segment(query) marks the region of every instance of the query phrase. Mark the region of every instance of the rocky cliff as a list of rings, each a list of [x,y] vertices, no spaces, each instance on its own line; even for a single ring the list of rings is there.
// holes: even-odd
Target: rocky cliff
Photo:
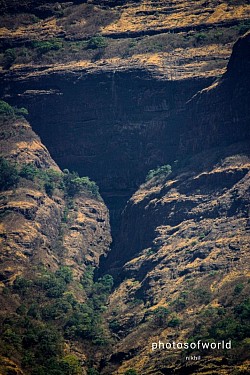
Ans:
[[[87,187],[73,195],[68,193],[62,180],[63,175],[56,163],[52,160],[48,151],[23,117],[4,114],[1,120],[1,232],[1,265],[0,269],[1,291],[1,355],[1,370],[3,374],[12,373],[19,374],[23,373],[21,368],[32,368],[32,361],[24,366],[22,358],[26,357],[23,350],[34,344],[34,353],[36,346],[35,342],[25,346],[21,343],[28,334],[29,329],[46,330],[50,315],[42,318],[36,307],[47,309],[54,307],[54,319],[60,319],[61,310],[56,311],[53,299],[57,299],[58,303],[65,304],[67,299],[63,302],[59,300],[66,285],[69,284],[68,295],[75,301],[81,302],[86,301],[86,294],[79,283],[87,267],[98,265],[100,255],[108,251],[110,242],[109,216],[107,209],[100,196],[92,194]],[[64,353],[70,355],[80,350],[80,357],[86,362],[86,351],[78,348],[79,344],[73,343],[73,339],[70,345],[64,343]],[[29,328],[23,326],[22,318],[27,320]],[[58,331],[63,327],[61,321],[57,327]],[[48,284],[41,286],[46,279]],[[50,340],[46,334],[44,340]],[[14,175],[16,180],[11,184]],[[58,275],[57,279],[52,275]],[[35,312],[31,313],[32,307]],[[5,320],[10,319],[13,323]]]
[[[118,235],[112,251],[103,262],[103,268],[110,268],[119,281],[117,288],[110,297],[109,316],[110,326],[119,338],[115,354],[111,356],[107,373],[112,369],[119,367],[118,373],[122,374],[129,368],[136,368],[139,373],[148,374],[152,373],[191,374],[248,372],[247,358],[244,353],[248,350],[246,345],[248,333],[247,323],[239,312],[237,306],[242,306],[247,302],[249,269],[248,265],[249,237],[249,143],[249,76],[247,72],[249,64],[248,34],[235,45],[226,74],[211,86],[196,94],[178,115],[183,127],[177,154],[179,159],[172,164],[172,170],[155,170],[148,182],[142,185],[129,201],[123,213]],[[219,340],[233,338],[235,349],[230,352],[192,352],[195,356],[202,355],[199,364],[187,361],[189,351],[159,350],[152,351],[152,342],[178,342],[210,339]]]
[[[27,108],[33,132],[26,120],[15,114],[18,110],[1,104],[11,117],[3,116],[1,138],[2,168],[12,171],[11,180],[2,190],[1,238],[3,246],[1,268],[2,295],[1,336],[2,372],[30,375],[65,374],[246,374],[249,370],[249,301],[248,234],[249,186],[249,33],[235,42],[249,27],[249,1],[120,1],[108,1],[38,2],[3,2],[1,19],[1,98],[14,106]],[[151,346],[160,341],[164,342],[231,341],[232,349],[203,350],[177,348],[159,350]],[[79,177],[73,170],[96,181],[110,212],[113,242],[109,255],[110,233],[108,212],[91,179]],[[33,131],[38,134],[63,172],[58,167]],[[100,264],[99,272],[93,269]]]

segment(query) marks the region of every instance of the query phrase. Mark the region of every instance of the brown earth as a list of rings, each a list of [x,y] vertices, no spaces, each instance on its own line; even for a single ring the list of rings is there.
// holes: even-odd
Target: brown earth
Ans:
[[[89,349],[88,342],[69,341],[66,349],[84,362],[83,373],[86,369],[86,359],[90,359],[101,374],[124,374],[129,369],[135,369],[138,374],[224,374],[241,375],[249,373],[249,329],[246,318],[249,289],[249,63],[249,34],[236,42],[230,59],[233,44],[249,25],[249,1],[146,1],[89,1],[83,4],[71,3],[19,2],[19,12],[15,15],[13,5],[5,1],[5,12],[1,17],[1,97],[12,104],[27,107],[32,128],[42,139],[43,145],[24,119],[1,121],[1,152],[8,160],[22,164],[31,162],[43,170],[52,169],[60,171],[43,144],[48,148],[54,160],[63,168],[70,168],[97,181],[110,211],[114,244],[108,256],[101,258],[99,274],[112,272],[116,282],[104,316],[109,325],[104,328],[112,338],[107,348]],[[22,179],[17,187],[2,193],[1,241],[3,246],[0,273],[2,286],[11,284],[17,275],[29,275],[32,268],[41,265],[54,271],[61,265],[68,265],[74,271],[75,281],[70,287],[80,302],[87,297],[77,283],[87,265],[99,266],[100,256],[107,253],[110,242],[109,214],[103,201],[87,194],[77,196],[69,207],[63,192],[57,188],[51,197],[35,182]],[[186,351],[151,350],[151,342],[192,340],[233,340],[233,350],[202,352],[200,362],[186,361]],[[149,170],[163,164],[171,164],[172,172],[168,177],[161,175],[140,186]],[[3,374],[8,374],[7,367],[15,374],[22,374],[20,360],[8,359],[5,355]],[[10,301],[3,293],[1,300],[4,314],[14,311],[21,301],[15,297]],[[45,52],[33,42],[60,43]],[[101,36],[101,48],[92,38]],[[67,207],[67,221],[63,219]]]

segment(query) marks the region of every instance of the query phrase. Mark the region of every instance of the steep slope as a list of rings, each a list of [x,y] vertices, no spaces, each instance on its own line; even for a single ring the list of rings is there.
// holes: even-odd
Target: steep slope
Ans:
[[[11,1],[4,1],[1,22],[2,28],[0,36],[3,47],[2,64],[4,68],[22,69],[26,66],[34,68],[34,64],[38,67],[63,70],[85,68],[101,70],[112,70],[143,66],[153,72],[157,76],[175,79],[203,76],[214,76],[220,74],[224,71],[226,61],[229,57],[231,48],[237,37],[249,28],[249,2],[244,0],[230,1],[213,0],[207,1],[158,1],[146,0],[144,1],[96,1],[53,2],[47,3],[43,1],[36,2],[28,1],[18,2],[18,7]],[[13,11],[13,4],[17,13],[8,14]],[[58,62],[63,63],[59,68]]]
[[[19,185],[14,189],[7,190],[2,193],[2,205],[3,223],[4,245],[7,252],[8,260],[13,259],[9,251],[14,255],[20,254],[19,265],[23,267],[27,262],[31,263],[33,258],[39,257],[43,264],[54,269],[60,261],[56,255],[51,253],[52,248],[59,247],[58,251],[60,251],[59,237],[61,236],[62,246],[65,250],[64,259],[66,265],[73,265],[77,275],[82,271],[82,265],[85,255],[92,265],[98,264],[99,255],[107,251],[110,242],[109,231],[109,220],[107,210],[103,202],[90,195],[70,197],[66,197],[60,187],[56,189],[51,193],[45,183],[45,192],[42,188],[44,181],[34,182],[28,171],[25,177],[25,171]],[[37,169],[55,172],[55,180],[60,178],[62,173],[38,138],[31,129],[28,123],[22,118],[12,119],[4,118],[1,122],[1,156],[20,167],[34,165]],[[13,271],[18,272],[13,262]],[[65,219],[66,211],[69,216]],[[28,250],[32,243],[32,250]],[[65,223],[61,222],[64,216]]]
[[[249,144],[239,144],[226,149],[214,149],[190,159],[184,169],[176,167],[168,178],[163,175],[154,178],[140,188],[130,200],[124,213],[121,228],[121,238],[117,241],[116,256],[114,266],[118,266],[127,260],[119,274],[122,281],[110,298],[108,319],[111,327],[119,339],[110,361],[111,366],[103,374],[114,373],[123,374],[126,369],[135,368],[139,373],[148,374],[182,373],[193,374],[232,373],[247,357],[247,338],[249,334],[247,318],[237,306],[247,306],[249,290],[249,229],[248,225],[249,203]],[[228,351],[215,351],[152,350],[151,346],[153,342],[194,342],[210,340],[233,340],[233,349]],[[189,362],[185,359],[192,354],[202,357],[201,361]],[[118,373],[114,370],[119,365]],[[247,362],[243,367],[247,369]]]
[[[71,340],[68,344],[69,333],[64,330],[74,327],[69,322],[76,313],[81,324],[80,311],[85,308],[85,316],[94,315],[87,303],[86,292],[80,282],[87,267],[96,266],[99,262],[100,255],[108,251],[110,240],[109,215],[107,209],[99,195],[90,191],[91,184],[84,185],[80,190],[76,189],[73,194],[67,187],[67,181],[71,175],[67,171],[63,174],[50,156],[48,152],[25,119],[12,114],[2,114],[1,123],[1,242],[0,290],[1,312],[0,318],[1,342],[1,374],[18,374],[42,371],[43,366],[52,371],[51,366],[65,368],[79,367],[80,360],[87,364],[88,354],[77,334],[71,333]],[[84,333],[91,340],[96,334],[92,333]],[[99,323],[92,321],[93,329]],[[46,347],[41,344],[43,340],[47,341]],[[70,188],[78,186],[71,183]]]
[[[126,201],[144,179],[148,170],[164,163],[176,160],[182,121],[176,115],[197,91],[210,85],[217,76],[224,73],[234,41],[249,28],[249,1],[198,1],[194,2],[178,1],[141,1],[88,1],[81,4],[77,1],[52,3],[26,1],[18,2],[17,12],[13,14],[13,2],[5,1],[1,20],[1,38],[2,52],[0,56],[1,78],[0,95],[14,105],[24,106],[28,108],[33,129],[37,132],[55,160],[63,168],[76,169],[80,174],[89,176],[97,182],[104,198],[111,210],[112,225],[115,231],[119,215]]]
[[[130,199],[123,213],[118,235],[112,251],[101,264],[104,269],[109,268],[117,278],[117,288],[110,297],[108,319],[117,340],[115,351],[103,373],[124,374],[129,368],[134,369],[140,374],[220,374],[249,373],[248,345],[249,329],[249,172],[249,79],[249,34],[235,45],[226,74],[214,85],[200,92],[185,107],[186,118],[180,113],[180,118],[184,121],[178,161],[174,162],[170,175],[169,169],[153,171],[152,176]],[[164,343],[176,342],[187,343],[210,340],[217,342],[232,340],[232,350],[186,350],[182,347],[152,350],[152,343],[159,345],[159,340]],[[196,356],[195,360],[190,360],[190,356]]]
[[[2,257],[0,265],[1,297],[0,333],[1,373],[25,375],[114,374],[236,374],[240,375],[249,373],[249,261],[248,257],[249,163],[249,34],[237,41],[229,62],[233,42],[249,28],[249,1],[98,1],[51,2],[26,0],[17,2],[3,1],[4,12],[1,16],[1,77],[0,96],[11,104],[28,108],[30,123],[60,167],[75,170],[96,180],[108,205],[112,221],[113,243],[111,252],[101,260],[99,274],[104,277],[94,281],[94,267],[98,266],[100,256],[106,254],[111,240],[107,209],[99,196],[95,184],[67,171],[61,172],[27,122],[16,115],[14,110],[0,103],[11,114],[1,120],[1,152],[7,163],[0,160],[5,177],[1,201],[1,231]],[[181,348],[151,350],[159,342],[231,341],[232,349],[188,350]],[[138,189],[148,171],[153,168],[149,181]],[[113,281],[108,272],[115,276],[115,287],[106,305]],[[169,167],[157,168],[161,164],[172,164],[172,173]]]

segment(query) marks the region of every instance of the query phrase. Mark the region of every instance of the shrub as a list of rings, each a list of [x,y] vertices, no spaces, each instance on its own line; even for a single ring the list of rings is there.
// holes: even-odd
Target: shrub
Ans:
[[[62,173],[59,171],[53,170],[55,169],[49,168],[51,169],[47,169],[44,173],[44,179],[48,179],[46,180],[48,181],[55,184],[56,185],[60,185],[62,181]]]
[[[166,308],[162,306],[159,307],[152,311],[154,323],[158,325],[158,326],[162,326],[166,323],[166,319],[169,314],[169,310]]]
[[[14,49],[7,49],[4,54],[3,61],[3,65],[4,69],[9,69],[15,61],[16,57],[17,57],[16,50]]]
[[[2,338],[5,342],[13,345],[14,347],[19,348],[21,344],[21,339],[20,335],[16,332],[15,332],[14,328],[12,328],[8,327],[2,334]]]
[[[250,319],[250,297],[249,299],[245,299],[242,303],[238,305],[234,308],[234,312],[239,318],[244,320],[245,319]]]
[[[243,289],[244,289],[244,285],[241,283],[240,283],[236,285],[234,289],[234,293],[235,295],[240,294]]]
[[[206,40],[207,39],[207,35],[206,34],[201,32],[202,33],[197,33],[195,36],[197,42],[202,42]]]
[[[61,266],[55,273],[56,277],[63,279],[67,284],[71,282],[73,278],[72,271],[69,267],[65,266]]]
[[[35,280],[35,284],[40,287],[44,290],[46,291],[46,296],[52,298],[56,298],[61,297],[66,289],[66,283],[63,278],[59,277],[57,277],[57,275],[52,273],[48,273],[43,275],[39,278]]]
[[[27,315],[33,318],[38,319],[40,318],[40,312],[39,305],[36,303],[32,303],[30,306],[29,311],[28,309]]]
[[[2,191],[12,187],[14,187],[18,184],[19,180],[18,170],[17,169],[15,165],[5,159],[0,157],[0,190]]]
[[[186,307],[187,303],[185,298],[180,297],[178,298],[174,301],[173,302],[174,308],[175,306],[175,311],[179,312],[180,311],[184,309]]]
[[[210,302],[212,296],[210,291],[206,289],[201,288],[199,289],[194,290],[194,295],[198,301],[198,302],[202,304],[206,304]]]
[[[6,102],[2,100],[0,100],[0,116],[7,117],[14,117],[12,118],[18,117],[24,115],[28,115],[28,111],[27,109],[23,107],[21,108],[13,107]]]
[[[54,170],[53,169],[49,169],[45,170],[37,168],[34,164],[30,163],[22,166],[19,173],[20,176],[26,179],[33,181],[35,180],[35,178],[39,179],[42,183],[44,187],[46,194],[51,197],[53,194],[55,188],[60,186],[62,182],[62,173]]]
[[[175,327],[179,326],[181,322],[179,318],[177,317],[172,317],[170,321],[168,323],[168,327]]]
[[[82,277],[81,278],[81,284],[83,285],[84,289],[87,294],[91,294],[89,293],[91,292],[93,285],[94,269],[95,268],[89,265],[86,268],[84,273]]]
[[[89,41],[88,40],[87,48],[92,49],[103,48],[107,47],[108,44],[106,38],[99,35],[97,35],[92,37],[91,37]]]
[[[13,107],[6,102],[2,100],[0,100],[0,115],[5,116],[14,116],[14,111]]]
[[[77,375],[82,373],[81,369],[81,365],[79,359],[74,355],[66,355],[61,361],[62,368],[64,369],[66,374],[73,375]]]
[[[138,375],[137,371],[134,369],[130,369],[128,370],[123,374],[126,375]]]
[[[30,163],[22,166],[20,172],[19,171],[20,176],[24,178],[29,180],[34,181],[34,178],[37,176],[38,172],[37,168],[31,163]]]
[[[53,169],[49,169],[47,170],[39,171],[39,177],[43,180],[44,184],[44,188],[46,193],[49,197],[52,197],[54,190],[57,187],[59,187],[63,188],[65,186],[62,186],[62,173],[54,170]]]
[[[58,299],[55,303],[44,306],[43,307],[41,310],[42,318],[46,320],[54,320],[64,316],[67,312],[71,310],[71,305],[66,301],[62,299]]]
[[[167,164],[156,168],[149,171],[146,177],[146,181],[148,181],[152,179],[152,178],[159,177],[165,177],[169,176],[172,171],[171,166]]]
[[[115,319],[113,320],[109,323],[109,327],[112,331],[117,333],[119,331],[120,327],[120,326],[119,322]]]
[[[91,367],[92,368],[88,368],[87,371],[87,375],[99,375],[100,373],[95,369]]]
[[[95,196],[99,196],[99,189],[95,182],[90,180],[89,177],[79,177],[78,173],[74,172],[70,173],[71,172],[67,172],[64,174],[63,181],[65,186],[66,194],[71,197],[72,197],[81,191],[85,191],[90,193]]]
[[[48,51],[55,50],[59,50],[63,45],[61,41],[55,40],[50,40],[48,41],[33,41],[32,43],[32,47],[36,49],[38,53],[42,55],[43,54],[47,53]]]
[[[23,107],[19,108],[14,107],[14,111],[16,115],[20,115],[20,116],[24,115],[28,115],[28,111],[27,109]]]
[[[44,185],[45,190],[46,194],[50,197],[52,197],[55,187],[55,184],[51,182],[46,182]]]
[[[250,21],[246,21],[241,23],[237,26],[236,27],[237,29],[239,34],[242,35],[246,33],[250,28]]]

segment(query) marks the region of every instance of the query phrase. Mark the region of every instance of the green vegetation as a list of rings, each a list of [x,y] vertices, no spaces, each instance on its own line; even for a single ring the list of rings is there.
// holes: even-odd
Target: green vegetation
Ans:
[[[205,41],[208,37],[206,33],[202,32],[198,33],[195,34],[196,41],[200,43],[201,42]]]
[[[202,288],[198,288],[194,290],[194,294],[195,298],[199,303],[204,304],[208,304],[210,301],[212,297],[211,293],[208,289]]]
[[[250,298],[244,300],[234,307],[232,306],[214,308],[210,306],[205,309],[202,314],[202,321],[197,324],[193,332],[193,337],[189,340],[195,341],[196,339],[217,340],[233,340],[233,347],[244,348],[241,350],[245,351],[249,343],[248,339],[250,335]]]
[[[82,369],[81,367],[80,360],[74,355],[66,355],[61,361],[62,368],[64,368],[67,374],[72,375],[77,375],[82,373]]]
[[[28,112],[26,108],[19,108],[13,107],[6,102],[2,100],[0,100],[0,116],[5,117],[19,117],[23,115],[28,115]]]
[[[70,203],[73,197],[81,192],[84,192],[99,198],[100,196],[98,187],[94,181],[92,181],[87,177],[81,177],[75,172],[70,173],[67,169],[64,174],[51,168],[49,169],[45,169],[39,168],[32,163],[20,165],[9,162],[3,158],[0,158],[0,170],[1,174],[0,179],[0,190],[8,189],[10,187],[14,187],[18,184],[20,177],[34,182],[44,189],[46,193],[49,197],[52,197],[55,189],[61,189]],[[68,217],[68,211],[70,207],[66,207],[64,212],[63,221],[66,222]],[[12,107],[9,108],[7,104],[5,111],[11,110]]]
[[[87,371],[87,375],[99,375],[100,374],[96,369],[91,367],[92,368],[88,368]]]
[[[16,165],[1,157],[0,158],[0,191],[7,190],[7,189],[16,187],[19,181],[19,177],[18,170],[16,166]]]
[[[245,22],[241,22],[237,27],[236,25],[237,32],[238,30],[239,35],[242,35],[246,33],[250,28],[250,21],[243,21]]]
[[[174,314],[168,322],[168,327],[175,327],[179,326],[181,322],[179,318],[176,316]]]
[[[64,170],[63,182],[65,189],[66,194],[70,197],[72,197],[78,193],[82,191],[86,191],[90,193],[95,197],[99,197],[99,189],[95,182],[90,180],[89,177],[79,177],[78,173],[74,172],[70,173],[68,170]]]
[[[15,61],[17,56],[16,51],[15,49],[8,48],[4,53],[3,60],[3,68],[5,69],[9,69]]]
[[[172,170],[170,165],[168,164],[156,168],[149,171],[146,177],[146,181],[148,181],[156,177],[167,177],[171,174]]]
[[[134,369],[130,369],[128,370],[123,374],[126,375],[138,375],[137,371]]]
[[[38,174],[38,169],[31,163],[27,164],[24,164],[21,168],[19,173],[20,177],[22,177],[32,181],[34,181],[34,179]]]
[[[173,309],[178,312],[182,311],[187,305],[188,295],[188,293],[184,291],[182,292],[181,292],[179,297],[170,304],[175,308]]]
[[[18,294],[22,301],[14,313],[0,321],[0,328],[1,332],[0,347],[2,353],[11,358],[16,355],[17,350],[24,370],[32,375],[54,374],[59,375],[77,375],[81,373],[80,359],[71,354],[64,355],[63,344],[65,339],[88,340],[94,345],[102,345],[106,343],[107,339],[104,333],[101,313],[103,306],[106,302],[114,281],[110,275],[106,275],[94,282],[88,271],[82,280],[86,286],[88,298],[84,303],[77,301],[71,291],[71,284],[77,282],[73,280],[71,268],[62,266],[54,273],[43,268],[35,269],[32,277],[18,276],[12,286],[7,287],[9,296]],[[98,374],[93,368],[89,368],[88,374]]]
[[[32,163],[21,165],[19,173],[20,177],[36,182],[41,186],[43,187],[45,191],[48,196],[52,197],[55,188],[63,189],[63,174],[60,172],[53,169],[44,169],[38,168]]]
[[[56,51],[61,49],[63,45],[63,44],[60,40],[52,39],[53,40],[41,41],[33,41],[31,44],[32,48],[36,49],[37,53],[40,55],[47,53],[49,51]]]
[[[79,19],[79,15],[75,8],[73,19],[70,15],[62,22],[66,22],[68,31],[72,35],[78,36],[69,40],[56,38],[45,40],[38,40],[29,42],[14,48],[10,44],[0,56],[0,63],[5,69],[9,69],[13,64],[28,64],[32,62],[44,64],[48,63],[67,62],[74,60],[92,60],[100,58],[102,56],[107,59],[119,56],[125,58],[138,54],[164,52],[170,52],[178,48],[189,48],[217,43],[220,45],[224,45],[228,43],[234,43],[240,35],[244,34],[250,28],[248,20],[231,27],[222,27],[200,30],[190,30],[189,32],[171,33],[140,37],[135,39],[130,38],[118,39],[109,39],[98,34],[99,28],[95,29],[94,25],[89,25],[91,29],[88,35],[95,35],[86,40],[80,40],[83,34],[78,30],[82,27],[78,24],[74,24],[75,20]],[[222,66],[219,60],[214,62],[215,65]]]
[[[92,49],[103,48],[107,47],[108,44],[106,38],[101,36],[102,35],[98,35],[91,37],[88,42],[87,47],[87,48]]]
[[[234,293],[235,295],[240,294],[243,289],[244,289],[244,285],[241,283],[240,283],[236,285],[234,289]]]
[[[0,115],[3,116],[1,115],[8,116],[14,116],[14,108],[10,105],[4,101],[0,100]]]
[[[166,308],[162,306],[158,307],[155,310],[151,311],[151,313],[153,316],[153,321],[157,326],[161,327],[166,325],[167,318],[170,312],[169,309]]]

